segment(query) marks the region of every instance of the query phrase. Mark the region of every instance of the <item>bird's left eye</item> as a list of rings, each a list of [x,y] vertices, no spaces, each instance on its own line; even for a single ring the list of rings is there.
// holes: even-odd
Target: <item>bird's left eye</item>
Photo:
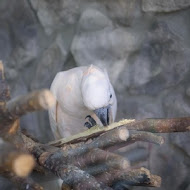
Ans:
[[[112,98],[112,94],[110,94],[110,100]]]

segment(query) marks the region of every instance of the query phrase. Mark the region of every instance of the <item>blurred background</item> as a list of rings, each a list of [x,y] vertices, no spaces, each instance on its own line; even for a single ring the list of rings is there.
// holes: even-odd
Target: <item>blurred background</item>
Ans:
[[[149,118],[162,118],[190,116],[190,1],[185,0],[113,0],[17,0],[0,0],[0,59],[4,62],[6,74],[11,91],[12,97],[25,94],[36,89],[49,88],[51,83],[57,72],[79,66],[92,64],[104,66],[107,70],[117,95],[118,101],[118,109],[117,120],[124,118],[134,118],[138,119]],[[190,162],[189,133],[164,135],[166,143],[160,147],[142,143],[137,143],[124,150],[120,150],[121,154],[129,158],[134,164],[146,166],[154,174],[159,175],[163,178],[162,187],[157,190],[190,190]],[[23,116],[21,126],[42,142],[47,142],[53,139],[49,124],[47,112],[39,112]],[[4,183],[5,179],[0,180],[0,189],[11,189],[10,184]],[[144,190],[153,188],[134,187],[133,189]]]

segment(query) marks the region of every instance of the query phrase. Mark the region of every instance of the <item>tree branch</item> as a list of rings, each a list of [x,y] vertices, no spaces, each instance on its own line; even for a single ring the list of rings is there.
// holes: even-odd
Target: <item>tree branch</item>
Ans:
[[[59,147],[64,146],[62,145],[71,143],[73,144],[81,142],[85,142],[89,139],[99,136],[104,133],[122,126],[127,123],[134,121],[135,120],[127,120],[127,119],[119,122],[113,123],[108,126],[105,127],[99,126],[98,125],[91,128],[90,129],[85,131],[72,136],[68,137],[58,140],[50,142],[47,144]]]
[[[55,104],[55,99],[51,92],[48,90],[44,89],[44,90],[35,91],[26,95],[20,96],[11,100],[7,102],[6,106],[7,112],[6,114],[7,120],[12,120],[10,121],[17,119],[23,115],[27,114],[26,113],[35,111],[40,110],[47,109],[51,107]]]
[[[135,185],[144,185],[151,186],[153,185],[151,181],[150,172],[147,170],[125,170],[130,167],[128,161],[118,155],[98,149],[92,149],[95,147],[107,147],[107,143],[97,144],[99,138],[100,142],[105,138],[105,142],[108,142],[103,134],[95,139],[95,140],[88,144],[84,144],[79,147],[65,150],[47,145],[41,145],[37,143],[28,143],[29,147],[28,148],[35,157],[40,165],[52,172],[63,180],[63,184],[70,187],[70,186],[76,189],[84,188],[82,189],[109,189],[108,185],[109,186],[115,181],[123,180],[122,176],[125,176],[125,181],[131,179],[131,176],[134,176],[134,179],[141,179],[141,181],[136,180]],[[115,175],[113,179],[107,177],[108,173],[112,177],[112,171],[117,173],[117,174],[121,171],[122,175]],[[98,179],[104,179],[104,177],[109,181],[105,182]],[[97,176],[96,180],[92,175]],[[134,171],[139,171],[137,172],[134,175]],[[108,139],[110,136],[106,134]],[[25,138],[26,141],[29,142],[26,137]],[[142,178],[145,174],[146,178]],[[94,165],[99,166],[95,168]],[[78,167],[82,168],[83,170],[79,169]],[[88,184],[86,181],[88,178]],[[131,182],[134,182],[133,178]],[[149,180],[147,183],[147,178]],[[113,133],[113,131],[110,132]]]
[[[164,141],[163,137],[159,136],[149,132],[137,131],[129,131],[129,137],[125,142],[121,142],[114,145],[110,147],[106,148],[107,149],[105,150],[114,151],[121,148],[129,145],[139,141],[153,143],[158,145],[162,145],[164,142]]]
[[[148,170],[144,168],[139,168],[141,169],[126,170],[120,171],[122,170],[112,170],[108,172],[106,172],[100,175],[96,176],[96,179],[100,182],[105,184],[109,186],[113,186],[115,182],[121,181],[126,184],[132,186],[145,186],[160,187],[161,182],[161,178],[159,176],[151,175],[149,170]]]
[[[65,144],[73,143],[84,142],[93,137],[99,136],[100,135],[113,129],[123,127],[129,130],[145,131],[153,133],[161,133],[182,132],[186,132],[190,131],[190,117],[185,117],[183,118],[160,119],[147,119],[138,121],[125,119],[118,122],[113,123],[108,126],[104,127],[98,126],[92,127],[92,128],[88,130],[73,136],[50,142],[49,145],[51,145],[59,147],[63,146]]]
[[[67,145],[63,147],[63,149],[68,155],[72,156],[81,155],[95,148],[97,148],[104,149],[114,145],[115,144],[124,142],[127,140],[129,133],[128,135],[128,130],[124,128],[119,128],[121,129],[116,129],[112,131],[110,131],[93,139],[90,143],[80,144],[80,146],[67,146]]]
[[[78,189],[78,187],[82,188],[83,189],[88,189],[97,190],[95,189],[101,190],[106,189],[104,185],[104,189],[99,182],[97,182],[95,178],[84,171],[80,170],[77,166],[69,165],[68,158],[66,160],[64,152],[59,149],[51,147],[44,146],[35,146],[32,151],[36,158],[38,163],[45,168],[49,170],[57,176],[61,178],[63,181],[63,183],[68,185],[74,187],[74,189]]]
[[[148,119],[132,122],[128,124],[125,125],[126,128],[129,129],[141,131],[146,131],[154,133],[163,133],[180,132],[186,132],[190,131],[190,117],[181,117],[183,118],[179,118],[161,119]]]
[[[121,156],[118,155],[110,152],[104,151],[100,149],[96,148],[97,149],[92,149],[92,150],[83,155],[79,156],[72,161],[73,165],[77,166],[81,168],[89,167],[89,165],[94,165],[103,164],[102,167],[105,171],[106,168],[125,169],[126,169],[130,167],[130,165],[129,161]],[[95,175],[91,172],[90,173],[91,175]],[[98,172],[100,170],[96,170],[97,173]],[[87,170],[89,171],[88,168]],[[94,172],[94,169],[93,170]]]

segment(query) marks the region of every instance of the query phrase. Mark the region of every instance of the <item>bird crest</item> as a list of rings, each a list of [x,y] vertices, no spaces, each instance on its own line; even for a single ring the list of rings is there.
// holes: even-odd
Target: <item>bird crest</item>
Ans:
[[[84,75],[88,75],[92,73],[97,72],[98,69],[93,65],[91,64],[88,69],[84,72]]]

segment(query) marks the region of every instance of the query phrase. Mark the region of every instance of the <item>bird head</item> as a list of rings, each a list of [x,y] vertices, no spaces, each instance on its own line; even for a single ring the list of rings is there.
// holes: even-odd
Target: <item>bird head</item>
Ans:
[[[88,109],[93,111],[97,116],[105,127],[107,125],[110,123],[112,117],[111,106],[113,102],[112,94],[111,89],[111,85],[108,77],[106,73],[97,67],[95,66],[91,65],[84,74],[82,82],[82,95],[84,104]]]

